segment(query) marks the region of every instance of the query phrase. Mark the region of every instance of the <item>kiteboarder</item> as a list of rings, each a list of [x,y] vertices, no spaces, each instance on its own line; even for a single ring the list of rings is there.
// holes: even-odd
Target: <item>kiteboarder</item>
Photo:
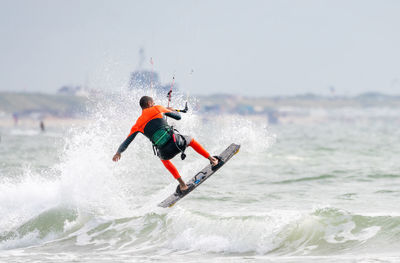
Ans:
[[[178,154],[181,153],[182,160],[186,158],[185,150],[188,146],[192,147],[197,153],[208,159],[213,167],[219,166],[218,165],[219,160],[215,157],[211,156],[198,142],[189,136],[179,134],[176,129],[169,125],[164,117],[165,116],[178,120],[182,119],[181,118],[180,114],[175,110],[173,108],[156,105],[151,97],[147,96],[143,96],[139,103],[143,112],[131,129],[130,134],[119,147],[112,159],[116,163],[121,157],[121,153],[124,152],[139,132],[143,134],[152,142],[154,152],[161,160],[164,165],[179,183],[179,187],[182,192],[187,191],[189,188],[182,179],[178,171],[170,160]]]

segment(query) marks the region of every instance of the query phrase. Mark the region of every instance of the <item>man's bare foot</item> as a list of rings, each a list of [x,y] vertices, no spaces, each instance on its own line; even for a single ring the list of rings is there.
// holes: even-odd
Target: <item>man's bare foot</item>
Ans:
[[[184,186],[180,185],[180,190],[183,191],[187,190],[188,188],[189,187],[185,184]]]
[[[188,187],[184,181],[183,181],[181,177],[180,177],[176,180],[178,180],[180,186],[180,190],[183,191],[187,190],[188,188]]]
[[[219,160],[216,158],[212,156],[211,156],[207,159],[209,159],[212,166],[216,166],[218,164]]]

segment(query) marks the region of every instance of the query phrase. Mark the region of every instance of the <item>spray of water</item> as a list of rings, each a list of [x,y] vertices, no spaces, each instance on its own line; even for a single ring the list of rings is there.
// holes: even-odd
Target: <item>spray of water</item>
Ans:
[[[173,191],[176,182],[153,154],[150,142],[143,136],[138,135],[132,144],[123,154],[120,162],[115,163],[110,160],[121,142],[125,139],[136,119],[142,113],[137,101],[144,95],[152,96],[157,104],[167,104],[166,94],[161,94],[154,90],[142,90],[128,91],[121,89],[119,93],[107,94],[98,94],[92,98],[88,106],[90,114],[86,125],[73,127],[65,133],[63,150],[59,162],[50,168],[50,174],[36,174],[28,169],[20,181],[0,182],[0,212],[3,216],[0,220],[0,230],[4,233],[0,238],[0,242],[3,248],[19,247],[47,241],[59,237],[68,236],[71,231],[84,225],[97,225],[92,222],[100,222],[135,216],[141,216],[156,212],[162,214],[167,212],[156,207],[157,203]],[[183,134],[191,135],[204,145],[210,153],[216,154],[220,152],[232,142],[241,144],[243,152],[266,151],[274,139],[268,132],[263,124],[259,125],[243,117],[237,116],[201,116],[191,110],[179,121],[169,121]],[[188,179],[197,170],[203,167],[208,162],[189,149],[187,161],[174,161],[184,178]],[[184,95],[175,93],[171,105],[176,108],[183,108],[187,99]],[[198,101],[189,99],[189,108]],[[42,223],[44,227],[36,227]]]

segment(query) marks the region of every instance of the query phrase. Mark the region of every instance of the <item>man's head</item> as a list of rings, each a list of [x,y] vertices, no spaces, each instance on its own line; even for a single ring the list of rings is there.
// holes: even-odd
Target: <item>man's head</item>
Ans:
[[[139,105],[140,103],[141,108],[144,109],[154,106],[154,102],[152,98],[148,96],[143,96],[140,100]]]

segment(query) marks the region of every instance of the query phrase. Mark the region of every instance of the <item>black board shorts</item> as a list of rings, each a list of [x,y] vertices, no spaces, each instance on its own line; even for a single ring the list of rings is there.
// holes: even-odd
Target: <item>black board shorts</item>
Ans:
[[[164,144],[161,148],[157,149],[158,156],[163,160],[169,160],[173,158],[179,153],[183,152],[190,143],[192,139],[191,136],[182,135],[177,133],[175,133],[176,143],[174,141],[172,137],[165,145]]]

